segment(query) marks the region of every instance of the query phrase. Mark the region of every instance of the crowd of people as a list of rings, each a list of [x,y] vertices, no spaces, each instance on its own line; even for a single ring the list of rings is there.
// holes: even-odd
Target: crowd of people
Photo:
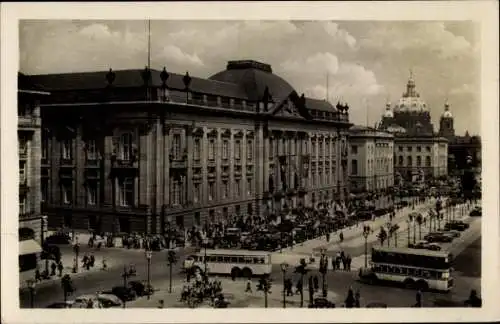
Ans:
[[[185,303],[191,307],[195,307],[202,304],[208,300],[211,306],[218,308],[227,306],[224,296],[221,282],[216,278],[212,279],[198,271],[192,280],[187,281],[184,283],[180,298],[180,301]]]

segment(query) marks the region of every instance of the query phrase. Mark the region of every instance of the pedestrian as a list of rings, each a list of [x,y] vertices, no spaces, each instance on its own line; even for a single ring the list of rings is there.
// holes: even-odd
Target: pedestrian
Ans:
[[[92,252],[89,259],[89,263],[90,267],[94,267],[95,261],[95,257]]]
[[[55,263],[53,261],[51,264],[51,272],[50,276],[55,276],[56,274],[56,269],[57,267]]]
[[[251,278],[248,278],[246,285],[246,288],[245,293],[249,292],[252,293],[252,283]]]
[[[346,259],[347,271],[351,271],[351,265],[352,259],[350,255],[347,255]]]
[[[59,273],[59,277],[62,277],[62,272],[64,267],[63,266],[62,261],[59,261],[57,266]]]
[[[355,295],[355,306],[356,308],[360,308],[360,291],[361,290],[357,289]]]
[[[418,290],[416,294],[416,303],[414,307],[422,307],[422,294],[421,290]]]
[[[314,289],[314,290],[316,293],[319,289],[319,281],[318,276],[315,275],[313,279]]]
[[[302,293],[303,289],[303,287],[302,280],[298,280],[296,287],[296,293],[297,295],[301,293]]]
[[[102,268],[103,270],[107,270],[107,263],[105,258],[103,256],[102,263]]]
[[[42,281],[42,277],[39,269],[38,266],[35,271],[35,281],[37,282]]]
[[[88,267],[87,266],[88,260],[89,262],[89,258],[87,254],[88,253],[85,253],[82,259],[82,263],[84,268]]]
[[[291,280],[292,279],[286,279],[286,295],[289,296],[293,296],[293,292],[292,290],[293,284]]]
[[[159,299],[159,303],[158,307],[159,309],[163,309],[164,307],[164,301],[162,298],[160,301]]]
[[[348,294],[345,300],[345,307],[348,308],[353,308],[355,304],[355,300],[353,291],[351,286],[348,291]]]

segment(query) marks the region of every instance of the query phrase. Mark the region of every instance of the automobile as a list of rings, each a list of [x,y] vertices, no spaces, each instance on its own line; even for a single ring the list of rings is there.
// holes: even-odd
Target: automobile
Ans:
[[[97,298],[103,308],[107,308],[122,307],[123,303],[121,299],[115,295],[113,294],[98,294]]]
[[[128,287],[118,286],[116,286],[111,289],[111,291],[103,292],[103,294],[111,294],[115,295],[123,301],[131,301],[136,299],[137,295],[135,291],[132,288]]]
[[[444,225],[444,229],[445,231],[452,230],[465,231],[468,227],[469,229],[469,224],[466,223],[462,221],[451,221],[453,222],[449,222]]]
[[[480,206],[476,206],[469,214],[469,216],[473,217],[482,216],[482,208]]]
[[[72,308],[74,301],[68,301],[64,302],[56,302],[49,305],[45,308]]]
[[[71,238],[69,234],[61,232],[57,232],[45,238],[45,242],[46,244],[55,245],[63,245],[70,244],[71,242]]]
[[[89,308],[89,302],[92,301],[92,307],[90,308],[103,308],[101,303],[97,297],[96,294],[89,294],[85,295],[82,295],[76,298],[73,302],[72,308]]]
[[[332,302],[331,302],[325,298],[316,298],[312,301],[314,302],[307,307],[310,308],[335,308],[335,304]]]
[[[153,291],[152,289],[147,289],[147,283],[144,283],[140,281],[133,281],[129,282],[129,287],[135,291],[136,295],[140,297],[144,296],[151,295]]]
[[[40,255],[41,259],[46,260],[44,259],[54,260],[58,260],[61,258],[61,254],[60,249],[57,245],[52,245],[44,242],[43,246],[43,250]]]
[[[441,246],[437,245],[439,244],[433,243],[429,243],[427,247],[425,248],[428,250],[436,251],[440,251],[441,250]]]
[[[420,240],[422,241],[418,241],[414,244],[412,243],[408,244],[408,247],[414,249],[427,249],[430,243],[428,241]]]
[[[450,230],[443,233],[450,235],[455,238],[459,237],[461,236],[461,232],[457,230]]]
[[[434,233],[430,233],[424,236],[424,239],[430,243],[435,242],[452,242],[453,240],[453,238],[451,236],[445,235],[440,232],[432,232]]]

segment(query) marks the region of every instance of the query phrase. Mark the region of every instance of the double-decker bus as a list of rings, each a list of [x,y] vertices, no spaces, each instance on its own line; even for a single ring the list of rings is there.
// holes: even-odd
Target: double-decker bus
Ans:
[[[190,268],[193,270],[198,269],[204,271],[206,261],[207,272],[214,274],[227,274],[236,277],[243,277],[248,278],[254,275],[259,275],[270,274],[272,269],[271,253],[266,251],[232,250],[222,250],[224,249],[210,250],[206,251],[202,249],[201,251],[188,257],[184,262],[186,271]]]
[[[371,260],[369,269],[361,269],[359,274],[361,279],[368,280],[371,284],[380,281],[386,281],[403,284],[407,288],[425,290],[431,289],[446,292],[452,289],[454,282],[452,275],[452,267],[453,257],[451,253],[444,251],[435,251],[405,248],[385,247],[372,248]]]

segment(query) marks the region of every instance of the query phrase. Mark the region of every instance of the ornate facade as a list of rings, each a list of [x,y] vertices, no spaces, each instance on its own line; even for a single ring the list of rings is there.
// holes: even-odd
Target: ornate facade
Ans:
[[[350,126],[346,105],[333,106],[325,101],[302,97],[285,81],[273,73],[269,65],[253,61],[230,61],[226,70],[206,79],[147,69],[143,71],[136,70],[31,76],[34,81],[56,93],[42,105],[43,129],[43,149],[47,152],[42,162],[42,189],[46,197],[44,209],[49,214],[49,224],[53,227],[65,225],[77,229],[93,229],[97,231],[162,233],[169,225],[186,228],[234,216],[276,214],[293,207],[311,205],[321,199],[343,198],[347,193],[347,130]]]
[[[416,90],[415,82],[411,74],[405,91],[397,104],[393,107],[388,103],[378,129],[389,131],[394,134],[394,166],[396,178],[395,182],[399,184],[401,180],[409,183],[422,182],[447,175],[448,162],[447,158],[448,150],[448,140],[444,137],[434,131],[434,127],[431,120],[429,108]]]
[[[40,165],[41,155],[41,122],[39,102],[41,97],[49,95],[49,93],[42,91],[30,83],[26,76],[19,74],[18,89],[18,144],[19,166],[19,234],[20,246],[19,251],[20,271],[36,267],[37,253],[41,252],[40,246],[43,236],[45,228],[44,224],[44,219],[41,213]]]

